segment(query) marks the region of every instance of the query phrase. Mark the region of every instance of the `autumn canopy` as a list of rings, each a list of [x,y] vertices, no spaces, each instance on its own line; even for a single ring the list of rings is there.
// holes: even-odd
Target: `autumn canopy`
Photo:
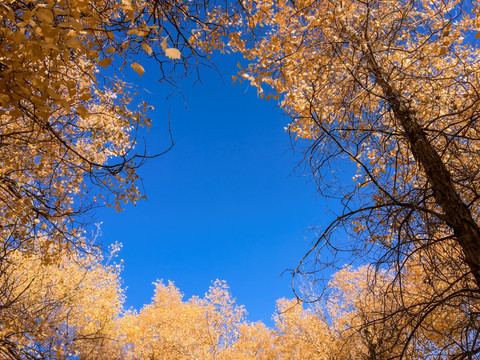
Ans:
[[[245,0],[236,2],[115,0],[0,0],[0,359],[480,359],[480,18],[475,0],[317,0],[297,1]],[[232,79],[255,86],[260,98],[273,99],[291,119],[288,131],[304,152],[320,194],[338,199],[343,208],[331,224],[324,227],[303,259],[292,259],[294,300],[279,299],[273,328],[247,321],[245,308],[234,303],[226,283],[217,280],[206,295],[185,300],[173,283],[157,282],[152,302],[139,311],[125,309],[120,266],[113,261],[121,245],[115,244],[103,254],[94,238],[85,235],[85,218],[95,206],[108,206],[120,211],[123,205],[141,200],[136,170],[149,157],[136,148],[137,129],[150,126],[149,105],[137,98],[134,89],[112,69],[126,69],[141,76],[150,70],[139,61],[146,56],[156,59],[163,87],[208,62],[211,52],[242,54],[246,63]],[[336,176],[338,167],[348,162],[357,169],[350,182]],[[327,279],[320,276],[326,266],[339,270]],[[297,284],[310,284],[308,292]]]

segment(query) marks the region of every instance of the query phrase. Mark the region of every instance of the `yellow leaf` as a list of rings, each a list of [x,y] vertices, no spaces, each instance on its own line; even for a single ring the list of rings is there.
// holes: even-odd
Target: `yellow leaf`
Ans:
[[[51,10],[49,9],[44,8],[40,8],[37,12],[36,14],[37,18],[41,20],[43,22],[49,23],[53,22],[53,14]]]
[[[80,98],[81,100],[86,101],[87,101],[92,97],[91,93],[85,93],[81,95]]]
[[[173,59],[179,59],[181,58],[181,54],[179,50],[175,48],[169,48],[165,49],[165,54],[168,58]]]
[[[82,46],[82,44],[80,40],[76,39],[69,39],[66,43],[66,44],[68,47],[80,49]]]
[[[60,50],[59,46],[55,44],[48,43],[44,42],[46,43],[42,43],[41,46],[43,49],[47,49]]]
[[[148,44],[144,43],[141,45],[144,51],[149,55],[151,55],[153,52],[152,48],[148,45]]]
[[[143,67],[143,66],[139,65],[141,64],[136,63],[132,63],[131,65],[132,69],[136,71],[141,77],[145,71]]]
[[[164,51],[167,49],[167,37],[164,37],[162,41],[162,42],[161,46]]]
[[[105,58],[100,61],[99,61],[98,65],[101,66],[105,67],[105,68],[109,65],[111,64],[112,60],[111,58]]]
[[[83,28],[84,26],[80,21],[72,19],[71,22],[71,27],[76,30],[75,31],[79,32],[84,29]]]
[[[77,112],[80,117],[84,119],[88,114],[89,113],[87,109],[86,108],[82,106],[78,106],[76,109]]]

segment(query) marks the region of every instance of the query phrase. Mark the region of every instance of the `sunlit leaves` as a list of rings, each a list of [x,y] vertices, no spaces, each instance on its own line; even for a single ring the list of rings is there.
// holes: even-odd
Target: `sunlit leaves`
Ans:
[[[76,230],[82,214],[92,207],[92,189],[99,193],[96,199],[98,205],[109,205],[120,210],[124,204],[141,198],[136,182],[134,149],[134,133],[138,127],[150,124],[146,113],[149,106],[139,101],[137,106],[132,96],[134,92],[119,76],[121,72],[117,70],[115,77],[105,76],[115,67],[123,68],[126,63],[141,77],[146,69],[134,58],[141,52],[155,56],[165,63],[180,59],[180,52],[172,46],[167,47],[167,34],[174,35],[173,29],[162,27],[170,21],[177,21],[176,11],[184,11],[183,7],[160,9],[159,5],[144,1],[76,1],[67,3],[36,0],[25,3],[8,1],[0,4],[0,107],[2,146],[0,151],[2,174],[0,181],[1,214],[5,231],[2,240],[5,244],[17,244],[7,240],[11,235],[21,244],[35,240],[37,235],[29,232],[29,224],[36,219],[49,230],[52,241],[76,241]],[[162,16],[152,21],[152,12],[172,10],[171,17]]]
[[[144,307],[139,313],[127,314],[120,322],[127,337],[126,341],[133,357],[138,358],[149,358],[155,355],[163,358],[176,359],[199,358],[205,359],[222,358],[230,358],[233,345],[238,339],[239,326],[242,324],[245,311],[241,306],[235,305],[224,282],[216,281],[203,299],[194,297],[187,301],[183,301],[183,296],[177,288],[171,283],[165,285],[160,282],[156,283],[155,294],[151,304]],[[238,353],[239,358],[243,357]]]
[[[140,126],[149,126],[148,104],[133,97],[137,92],[120,77],[126,63],[141,76],[145,70],[136,57],[140,54],[156,56],[164,65],[180,58],[179,52],[167,49],[165,35],[183,31],[180,27],[164,26],[177,19],[176,10],[185,15],[183,5],[162,9],[159,4],[146,1],[106,1],[102,0],[61,2],[35,0],[26,2],[6,1],[0,2],[0,218],[0,357],[70,359],[81,357],[103,359],[108,355],[123,358],[113,323],[121,308],[122,298],[115,267],[104,266],[96,249],[86,246],[82,225],[90,209],[99,206],[109,206],[119,211],[126,205],[145,197],[138,190],[136,169],[144,157],[135,153],[135,133]],[[164,16],[152,18],[159,11],[165,11]],[[165,47],[158,43],[159,38],[165,38]],[[108,345],[108,352],[99,350]]]
[[[2,264],[0,278],[0,300],[3,305],[0,311],[0,335],[2,339],[9,339],[0,344],[0,353],[9,355],[4,359],[32,358],[72,359],[80,353],[92,355],[101,352],[102,347],[106,345],[113,349],[114,344],[109,344],[105,339],[113,334],[115,322],[122,310],[123,296],[119,280],[119,267],[115,265],[104,265],[101,254],[93,248],[84,248],[82,253],[67,255],[64,251],[61,257],[45,257],[45,254],[29,255],[17,250],[10,253],[10,264]],[[57,245],[46,238],[38,239],[37,249],[47,253]]]
[[[97,65],[101,66],[106,67],[112,63],[112,59],[110,58],[105,58],[103,59],[97,63],[99,64]]]
[[[136,71],[138,74],[138,75],[142,76],[145,71],[145,70],[142,65],[141,65],[137,63],[133,63],[130,65],[132,69]]]
[[[165,50],[165,54],[168,58],[173,59],[179,59],[181,58],[181,54],[179,50],[175,48],[166,48]]]
[[[151,55],[153,53],[153,49],[148,44],[144,43],[141,45],[144,51],[149,55]]]

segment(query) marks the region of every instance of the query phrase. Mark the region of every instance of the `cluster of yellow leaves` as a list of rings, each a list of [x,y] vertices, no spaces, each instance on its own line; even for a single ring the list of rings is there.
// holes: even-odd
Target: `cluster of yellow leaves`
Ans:
[[[50,242],[64,243],[64,247],[80,238],[81,232],[75,224],[79,216],[98,202],[102,205],[112,206],[119,211],[124,203],[136,201],[142,197],[137,187],[136,160],[132,151],[135,147],[135,131],[140,126],[149,125],[149,119],[146,115],[148,104],[135,105],[126,82],[115,76],[106,78],[101,71],[117,62],[122,66],[127,63],[142,76],[145,68],[131,60],[140,50],[149,55],[163,56],[167,60],[180,58],[180,51],[167,45],[168,36],[161,27],[168,19],[177,17],[183,6],[180,2],[176,8],[163,7],[148,1],[64,0],[5,0],[0,3],[0,190],[1,243],[5,247],[21,247],[23,251],[34,252],[39,245],[35,243],[37,238],[48,237]]]
[[[160,282],[156,284],[155,293],[151,304],[146,306],[138,313],[127,314],[120,322],[127,330],[125,336],[133,357],[138,359],[151,358],[186,359],[190,358],[209,359],[235,359],[232,353],[232,345],[239,336],[239,325],[242,321],[245,312],[243,308],[235,305],[229,295],[227,285],[223,282],[217,281],[210,289],[203,299],[195,297],[187,301],[182,301],[182,295],[176,287],[170,282],[167,286]]]
[[[478,338],[479,300],[464,289],[472,289],[458,244],[447,241],[452,231],[439,221],[426,221],[427,217],[440,211],[416,162],[402,129],[387,103],[387,87],[400,94],[450,173],[462,199],[478,217],[478,190],[480,179],[480,139],[478,89],[480,62],[475,30],[479,28],[478,8],[460,0],[285,1],[251,0],[241,1],[241,11],[229,14],[215,8],[209,15],[219,27],[206,33],[206,25],[192,35],[192,41],[206,50],[240,51],[251,64],[241,71],[240,78],[250,82],[265,98],[281,98],[280,105],[293,119],[289,129],[300,138],[317,140],[318,165],[340,151],[358,164],[355,193],[363,191],[376,210],[353,222],[355,233],[378,230],[370,239],[389,246],[408,221],[415,237],[440,245],[416,248],[395,275],[389,270],[373,272],[367,267],[339,271],[331,283],[334,293],[326,310],[306,310],[295,301],[279,300],[274,329],[246,321],[244,308],[235,305],[224,282],[216,282],[205,297],[184,301],[177,287],[157,283],[153,302],[138,312],[123,312],[118,268],[103,264],[100,254],[63,250],[84,240],[73,219],[91,204],[88,199],[90,185],[97,185],[116,197],[107,203],[119,209],[122,203],[139,199],[134,161],[127,156],[135,144],[131,131],[148,123],[145,104],[134,110],[128,88],[121,79],[101,77],[101,69],[120,61],[142,76],[144,67],[130,58],[140,51],[149,56],[159,53],[174,61],[181,58],[180,50],[169,46],[162,24],[176,10],[185,20],[189,4],[123,0],[5,0],[0,3],[0,215],[3,221],[0,230],[0,353],[7,358],[26,357],[104,359],[134,358],[205,359],[352,359],[406,356],[423,359],[431,354],[449,356],[478,350],[473,340]],[[388,203],[421,205],[423,213],[381,212]]]
[[[434,252],[429,248],[417,252],[406,265],[401,274],[401,282],[396,282],[392,271],[377,271],[368,265],[358,268],[347,267],[334,274],[330,286],[332,290],[326,302],[307,309],[299,300],[279,299],[273,328],[247,321],[245,309],[235,303],[225,282],[217,280],[203,298],[195,297],[185,301],[179,290],[171,283],[156,282],[152,302],[139,311],[122,309],[124,298],[118,265],[108,264],[97,250],[90,248],[80,255],[58,257],[47,265],[41,255],[27,255],[19,250],[11,254],[12,264],[2,264],[0,295],[0,353],[6,359],[31,358],[117,360],[124,359],[261,359],[268,360],[299,359],[385,359],[397,356],[405,356],[411,359],[424,359],[430,356],[449,357],[478,350],[470,340],[479,335],[478,318],[480,298],[472,296],[467,303],[458,294],[468,287],[457,278],[465,270],[452,267],[450,247],[440,247]],[[426,258],[433,255],[444,271],[433,276]],[[421,309],[422,321],[419,327],[418,309]],[[120,249],[117,244],[113,249],[113,254]]]
[[[45,264],[41,255],[26,255],[23,251],[16,250],[9,255],[9,262],[1,263],[0,284],[0,352],[2,359],[33,358],[67,359],[76,357],[81,352],[85,354],[95,354],[106,340],[107,334],[111,334],[115,326],[115,322],[122,310],[123,296],[118,275],[119,269],[117,265],[105,266],[100,254],[94,249],[85,249],[85,253],[69,256],[57,257],[53,263]]]
[[[394,271],[376,271],[374,267],[364,266],[357,269],[346,267],[334,275],[330,284],[332,291],[323,308],[318,304],[307,309],[298,300],[278,300],[274,326],[271,330],[260,323],[250,323],[243,318],[244,310],[234,305],[225,283],[217,281],[203,300],[195,297],[183,303],[181,294],[171,283],[167,286],[157,283],[153,302],[138,313],[127,314],[121,321],[130,354],[136,359],[153,358],[185,359],[190,358],[215,359],[381,359],[404,356],[413,359],[424,359],[430,356],[442,358],[458,356],[479,350],[473,340],[478,336],[480,298],[473,296],[467,301],[459,294],[473,284],[457,281],[465,269],[455,268],[450,261],[452,257],[450,246],[439,245],[435,252],[430,249],[419,250],[409,261],[402,272],[402,282],[395,282]],[[434,276],[425,257],[435,256],[437,266],[441,266],[445,271]]]
[[[407,358],[411,359],[434,358],[461,358],[479,351],[475,339],[478,335],[480,298],[473,294],[465,295],[473,285],[472,280],[464,277],[466,265],[458,261],[459,253],[458,247],[452,244],[438,244],[433,248],[419,249],[406,263],[400,275],[392,270],[379,270],[372,266],[363,266],[357,269],[348,266],[335,274],[330,285],[334,290],[328,306],[328,311],[333,320],[333,324],[340,337],[340,341],[347,343],[352,358]],[[440,267],[442,271],[432,269],[432,262],[434,267]]]
[[[155,294],[151,303],[138,312],[131,312],[119,319],[119,336],[126,351],[127,358],[138,359],[192,359],[223,359],[227,360],[242,359],[314,359],[327,358],[325,354],[332,354],[334,349],[331,342],[332,334],[328,332],[328,325],[314,313],[304,309],[295,301],[279,300],[278,305],[278,314],[275,318],[276,328],[271,330],[261,323],[251,323],[246,321],[244,308],[235,304],[225,282],[217,280],[203,298],[194,297],[187,301],[182,300],[183,296],[172,283],[165,285],[160,282],[156,283]]]

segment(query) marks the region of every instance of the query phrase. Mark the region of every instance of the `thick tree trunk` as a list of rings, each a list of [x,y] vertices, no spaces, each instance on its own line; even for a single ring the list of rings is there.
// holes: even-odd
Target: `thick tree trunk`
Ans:
[[[373,76],[382,89],[386,100],[391,108],[395,117],[402,127],[415,159],[423,168],[434,193],[435,200],[442,209],[447,220],[447,225],[452,229],[456,239],[463,250],[465,256],[465,260],[473,275],[477,286],[480,290],[480,228],[474,219],[468,206],[463,202],[452,181],[452,177],[441,158],[428,139],[413,111],[408,107],[404,99],[390,84],[382,69],[377,62],[372,51],[366,45],[364,49]]]

